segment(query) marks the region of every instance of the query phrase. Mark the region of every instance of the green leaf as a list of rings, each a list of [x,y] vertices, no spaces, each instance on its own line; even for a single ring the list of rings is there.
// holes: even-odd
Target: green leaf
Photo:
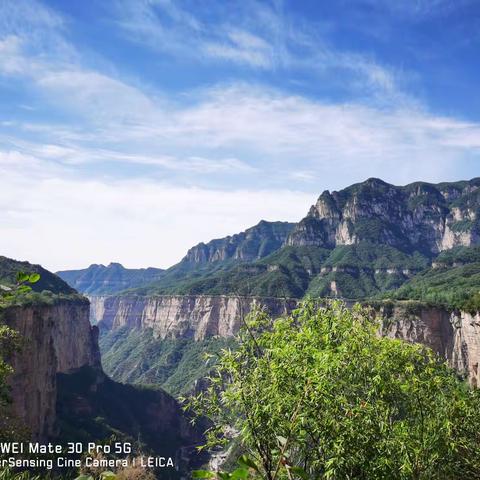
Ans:
[[[81,475],[77,477],[76,476],[75,480],[94,480],[92,476],[86,475]]]
[[[230,476],[230,479],[235,480],[244,480],[248,478],[249,474],[248,469],[243,468],[239,468],[235,470],[234,470]]]
[[[309,480],[310,477],[304,469],[300,467],[291,467],[290,470],[291,473],[305,480]]]
[[[211,478],[215,478],[215,473],[210,471],[202,470],[197,470],[192,472],[192,478],[197,478],[204,479]]]
[[[241,466],[245,466],[253,469],[258,472],[259,470],[257,466],[250,458],[245,455],[242,455],[238,460],[238,464]]]
[[[110,471],[105,471],[100,474],[100,478],[103,480],[114,480],[116,479],[116,475],[114,472]]]
[[[40,274],[38,273],[33,273],[31,274],[30,274],[28,279],[29,283],[35,283],[39,281],[40,279]]]
[[[27,273],[23,272],[19,271],[21,272],[17,272],[16,279],[17,283],[20,283],[25,282],[29,280],[29,276]]]

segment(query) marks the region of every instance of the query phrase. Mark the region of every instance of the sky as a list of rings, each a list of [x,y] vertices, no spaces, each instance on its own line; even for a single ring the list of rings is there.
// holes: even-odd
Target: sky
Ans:
[[[299,221],[323,190],[337,190],[373,176],[400,185],[419,180],[432,182],[468,179],[480,175],[480,55],[480,2],[476,0],[84,0],[0,0],[0,255],[42,264],[52,270],[83,268],[93,263],[120,262],[128,267],[168,267],[180,260],[193,244],[241,231],[263,220]]]

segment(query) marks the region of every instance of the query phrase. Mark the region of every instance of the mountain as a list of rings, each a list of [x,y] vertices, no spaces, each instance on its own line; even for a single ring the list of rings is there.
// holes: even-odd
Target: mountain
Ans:
[[[336,297],[373,303],[378,302],[393,336],[430,344],[460,370],[466,370],[476,377],[475,363],[480,355],[480,334],[477,330],[475,313],[480,307],[477,297],[480,290],[480,178],[468,181],[434,184],[418,182],[405,186],[395,186],[378,179],[370,179],[337,192],[323,192],[304,218],[289,228],[282,244],[277,240],[276,248],[260,257],[236,254],[238,246],[228,248],[234,238],[246,238],[241,234],[194,247],[180,263],[168,269],[159,281],[109,298],[97,298],[92,303],[94,315],[100,326],[100,342],[106,370],[119,381],[157,383],[175,395],[190,391],[205,374],[206,366],[199,359],[201,350],[214,353],[234,337],[241,315],[249,311],[255,301],[265,308],[285,301],[292,308],[290,303],[307,295],[315,297]],[[401,307],[386,308],[392,300],[401,302]],[[452,322],[463,327],[452,330]]]
[[[161,278],[164,270],[156,268],[128,269],[117,263],[111,263],[107,266],[94,264],[85,269],[60,271],[56,273],[60,277],[72,287],[81,292],[88,295],[111,294],[153,282]]]
[[[150,284],[146,283],[142,286],[131,290],[141,294],[147,294],[151,292],[162,292],[177,293],[187,291],[183,286],[195,281],[223,271],[228,271],[233,267],[260,260],[278,250],[284,243],[296,224],[285,222],[270,222],[262,220],[256,225],[238,234],[219,239],[213,240],[207,243],[201,243],[191,248],[180,262],[166,270],[160,279]]]
[[[229,259],[245,261],[250,261],[262,258],[277,250],[282,246],[295,225],[294,223],[282,222],[269,222],[262,220],[255,226],[250,228],[245,231],[235,235],[213,240],[207,243],[200,243],[189,250],[182,261],[183,263],[198,264],[202,264],[229,260]]]
[[[349,245],[367,242],[390,246],[405,252],[418,251],[428,256],[436,255],[441,251],[460,245],[469,246],[480,242],[480,178],[461,182],[434,184],[418,182],[402,187],[394,186],[375,178],[371,178],[364,182],[353,185],[339,192],[324,191],[306,217],[301,220],[289,237],[286,244],[294,246],[312,245],[327,248],[334,248],[339,245]]]
[[[89,323],[90,306],[87,298],[80,296],[60,278],[39,266],[0,257],[0,278],[7,283],[13,279],[18,270],[39,272],[43,278],[35,285],[37,292],[24,293],[11,301],[0,302],[0,328],[6,326],[19,333],[21,348],[7,354],[14,346],[13,336],[2,336],[0,357],[14,368],[8,379],[8,390],[1,384],[2,395],[8,391],[11,403],[0,405],[0,441],[11,442],[21,438],[26,441],[89,442],[107,443],[114,437],[137,446],[142,452],[173,457],[180,472],[171,467],[162,472],[162,477],[176,479],[205,460],[195,452],[195,446],[203,441],[204,425],[193,426],[177,401],[160,388],[147,389],[119,384],[106,376],[102,368],[98,340],[99,329]],[[42,288],[49,288],[48,295]]]
[[[441,252],[457,246],[471,246],[480,243],[480,177],[469,181],[434,184],[418,182],[402,187],[391,185],[379,179],[372,178],[337,192],[323,192],[304,218],[296,225],[289,224],[283,243],[278,239],[261,259],[252,255],[240,255],[237,247],[228,248],[233,238],[242,238],[248,232],[254,231],[264,222],[241,234],[194,247],[180,263],[167,270],[161,280],[132,291],[140,295],[163,294],[181,294],[277,296],[301,297],[307,294],[315,296],[339,296],[351,299],[363,299],[398,287],[429,266],[434,258]]]
[[[50,272],[39,265],[35,265],[25,261],[17,261],[0,255],[0,283],[5,284],[11,284],[15,282],[16,274],[19,272],[32,273],[40,273],[40,280],[36,283],[31,285],[32,289],[37,292],[48,291],[59,294],[71,294],[76,293],[74,289],[58,276]]]

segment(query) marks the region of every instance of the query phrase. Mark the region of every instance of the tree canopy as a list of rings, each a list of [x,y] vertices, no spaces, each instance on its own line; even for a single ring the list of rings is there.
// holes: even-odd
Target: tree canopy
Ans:
[[[291,315],[274,321],[261,311],[253,312],[245,321],[237,349],[223,349],[211,376],[209,388],[189,401],[188,407],[208,416],[216,423],[208,432],[208,447],[229,443],[233,430],[243,455],[239,468],[230,473],[197,472],[196,477],[245,478],[251,475],[269,480],[302,478],[321,479],[426,479],[424,480],[480,478],[480,396],[452,371],[434,352],[423,346],[379,336],[377,324],[371,312],[358,306],[351,309],[336,301],[323,305],[307,300]]]

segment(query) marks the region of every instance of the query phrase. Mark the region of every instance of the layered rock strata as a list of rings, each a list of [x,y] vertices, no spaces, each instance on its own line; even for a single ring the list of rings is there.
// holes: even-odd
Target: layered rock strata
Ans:
[[[350,245],[368,241],[410,251],[417,250],[432,255],[456,246],[472,246],[480,243],[479,205],[480,179],[463,182],[435,184],[419,182],[402,187],[392,185],[375,178],[371,178],[366,181],[349,187],[338,192],[323,192],[304,219],[299,222],[289,236],[286,243],[295,246],[315,246],[330,248],[340,245]]]
[[[212,336],[231,337],[237,333],[242,323],[242,319],[254,306],[265,307],[274,318],[291,311],[298,303],[293,299],[233,297],[223,296],[192,296],[157,296],[147,297],[133,296],[91,297],[92,316],[99,322],[102,329],[113,330],[126,326],[133,329],[150,329],[157,338],[189,338],[196,342]],[[396,302],[392,308],[380,307],[378,311],[383,320],[382,333],[387,336],[427,345],[444,357],[453,368],[467,376],[472,384],[476,385],[480,382],[478,368],[480,360],[480,314],[475,315],[465,312],[447,310],[440,307],[430,307],[409,302]]]
[[[242,323],[242,319],[256,306],[265,308],[274,317],[287,313],[296,306],[296,301],[291,299],[239,297],[225,296],[185,296],[175,295],[142,297],[144,296],[123,296],[99,297],[90,297],[92,317],[93,321],[101,323],[101,328],[109,330],[125,326],[132,328],[151,328],[156,338],[191,338],[195,340],[202,340],[210,336],[231,337],[237,333]]]
[[[98,347],[98,328],[90,326],[88,301],[61,301],[54,305],[46,305],[13,307],[3,310],[3,321],[20,334],[22,346],[12,359],[14,373],[10,379],[13,413],[24,422],[31,433],[33,439],[44,439],[54,434],[56,417],[55,412],[57,396],[57,373],[70,373],[84,366],[100,368],[100,355]]]

